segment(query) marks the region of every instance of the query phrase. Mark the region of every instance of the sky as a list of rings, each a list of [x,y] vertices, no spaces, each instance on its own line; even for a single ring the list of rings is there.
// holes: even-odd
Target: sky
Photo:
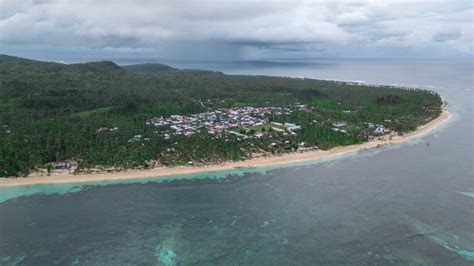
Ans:
[[[410,1],[406,0],[329,1],[325,0],[314,1],[292,0],[271,1],[229,0],[198,1],[188,0],[80,0],[0,0],[0,53],[40,59],[97,58],[149,58],[171,60],[211,61],[292,59],[319,58],[474,58],[474,2],[461,0]]]

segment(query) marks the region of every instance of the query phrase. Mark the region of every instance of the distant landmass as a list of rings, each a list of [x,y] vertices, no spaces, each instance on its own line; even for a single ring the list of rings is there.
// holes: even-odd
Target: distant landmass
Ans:
[[[381,138],[386,139],[412,131],[438,117],[442,111],[442,98],[430,90],[396,88],[387,86],[371,86],[352,83],[294,78],[260,76],[226,75],[219,72],[199,70],[182,70],[160,64],[146,64],[121,66],[109,61],[72,64],[44,62],[0,54],[0,177],[27,176],[34,172],[48,174],[54,171],[67,171],[71,173],[116,171],[137,168],[150,168],[186,165],[199,166],[289,153],[331,149],[335,147],[358,144]]]

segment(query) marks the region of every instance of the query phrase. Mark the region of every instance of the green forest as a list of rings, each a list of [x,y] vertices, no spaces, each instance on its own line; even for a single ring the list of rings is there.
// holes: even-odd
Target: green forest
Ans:
[[[258,76],[226,75],[219,72],[196,70],[180,70],[165,65],[147,64],[122,67],[110,61],[70,64],[37,61],[4,55],[0,55],[0,177],[25,176],[34,170],[48,168],[52,162],[71,160],[78,162],[77,171],[83,171],[96,166],[104,166],[122,169],[150,167],[150,159],[164,166],[184,165],[193,162],[197,164],[206,164],[251,158],[254,153],[279,153],[295,151],[300,143],[324,149],[368,141],[372,131],[366,127],[367,123],[379,124],[399,134],[408,132],[440,115],[442,100],[438,94],[427,90],[365,85],[309,79]],[[240,130],[251,137],[243,139],[236,135],[224,134],[220,136],[210,135],[205,131],[189,136],[174,136],[163,138],[164,131],[169,132],[169,128],[159,128],[146,123],[153,117],[193,114],[230,107],[289,107],[303,104],[308,108],[304,110],[295,109],[290,115],[269,115],[268,120],[283,123],[287,122],[301,125],[301,130],[296,135],[286,135],[263,128],[266,136],[257,138],[251,136],[258,130]],[[344,133],[333,130],[332,124],[339,121],[345,121]],[[112,132],[99,132],[103,127],[119,129]],[[142,137],[135,141],[129,141],[138,135]]]

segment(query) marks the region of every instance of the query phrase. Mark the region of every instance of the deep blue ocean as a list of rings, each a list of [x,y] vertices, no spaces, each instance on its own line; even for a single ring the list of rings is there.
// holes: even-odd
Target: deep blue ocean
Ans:
[[[474,62],[466,60],[325,60],[291,60],[248,62],[165,62],[179,68],[194,68],[215,70],[230,74],[270,75],[353,81],[368,83],[421,87],[435,90],[445,98],[453,115],[448,123],[426,136],[398,145],[351,154],[330,160],[314,161],[293,165],[182,176],[171,178],[153,178],[137,181],[106,182],[0,188],[0,265],[328,265],[350,264],[355,265],[474,265],[474,111]],[[121,60],[120,64],[140,63],[136,60]]]

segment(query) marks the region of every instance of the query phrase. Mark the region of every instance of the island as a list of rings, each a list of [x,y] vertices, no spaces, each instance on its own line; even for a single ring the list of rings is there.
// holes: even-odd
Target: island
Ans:
[[[0,54],[0,178],[0,185],[53,182],[69,182],[95,179],[147,177],[267,165],[326,157],[392,143],[398,143],[431,130],[449,118],[445,103],[439,94],[429,90],[299,78],[261,76],[227,75],[220,72],[189,69],[183,70],[160,64],[146,64],[121,66],[109,61],[68,64],[38,61]]]

